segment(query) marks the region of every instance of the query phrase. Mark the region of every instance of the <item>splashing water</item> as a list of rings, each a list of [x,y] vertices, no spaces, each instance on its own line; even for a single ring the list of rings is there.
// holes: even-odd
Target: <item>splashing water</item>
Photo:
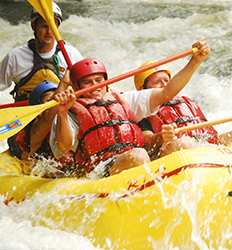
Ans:
[[[79,235],[66,232],[59,230],[51,230],[47,228],[40,226],[32,226],[31,222],[26,219],[26,214],[30,214],[30,205],[26,204],[21,206],[18,206],[15,204],[10,207],[3,206],[3,201],[0,196],[1,201],[0,206],[0,233],[1,237],[0,246],[0,250],[47,250],[58,249],[71,250],[75,249],[80,250],[86,249],[90,250],[95,249],[99,249],[92,246],[88,239]]]

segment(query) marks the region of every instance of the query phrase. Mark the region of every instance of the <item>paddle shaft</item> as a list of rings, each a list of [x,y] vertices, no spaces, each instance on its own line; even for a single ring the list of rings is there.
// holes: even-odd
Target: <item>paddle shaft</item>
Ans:
[[[154,68],[159,66],[170,62],[184,57],[192,54],[195,53],[197,49],[193,48],[177,54],[175,55],[170,56],[160,60],[153,63],[148,64],[142,67],[135,69],[112,78],[87,88],[76,91],[76,96],[78,97],[89,92],[94,91],[94,90],[114,83],[119,81],[130,77],[134,75],[145,71],[149,69]],[[22,101],[14,103],[0,105],[0,109],[2,108],[15,107],[20,106],[24,106],[28,105],[28,101],[26,100],[27,101]],[[61,45],[62,43],[64,41],[61,41]],[[66,52],[65,48],[64,51]]]
[[[220,124],[228,122],[232,122],[232,117],[228,117],[226,118],[215,119],[213,120],[204,122],[197,124],[195,124],[188,126],[175,129],[175,132],[176,134],[185,132],[190,131],[196,129],[198,129],[211,126]]]
[[[135,75],[136,74],[143,72],[149,69],[154,68],[173,61],[187,56],[192,54],[196,52],[198,50],[195,48],[193,48],[177,54],[165,58],[138,68],[122,74],[105,81],[102,82],[87,88],[79,90],[75,93],[77,97],[87,93],[95,90],[96,89],[104,87],[116,82],[117,82]]]
[[[27,106],[28,104],[28,100],[23,100],[25,101],[19,101],[14,103],[4,104],[0,104],[0,109],[12,107]]]
[[[58,42],[58,46],[62,52],[63,55],[68,66],[68,69],[71,69],[72,67],[72,63],[70,58],[66,50],[64,45],[64,41],[62,40],[58,40],[60,41],[56,41]]]
[[[44,111],[55,106],[59,104],[59,103],[53,100],[46,103],[38,105],[22,107],[14,107],[7,109],[0,109],[0,140],[4,140],[17,133],[33,120],[33,119]],[[77,97],[94,90],[100,88],[129,77],[138,73],[142,72],[146,70],[166,63],[183,57],[192,54],[194,51],[191,49],[178,54],[173,56],[170,56],[164,59],[158,61],[154,63],[149,64],[144,67],[139,68],[120,75],[111,79],[102,82],[94,85],[90,87],[80,90],[75,93]],[[14,126],[14,128],[11,127]]]
[[[111,84],[124,79],[129,78],[129,77],[152,68],[157,67],[166,63],[182,58],[191,54],[195,52],[195,47],[194,49],[190,49],[180,53],[165,58],[160,60],[153,63],[148,64],[142,67],[135,69],[112,78],[87,88],[79,90],[75,92],[76,96],[78,97],[89,92],[94,91],[94,90]],[[15,103],[7,104],[0,105],[0,109],[4,108],[13,107],[25,106],[28,105],[28,100],[24,100],[26,101],[20,101]]]

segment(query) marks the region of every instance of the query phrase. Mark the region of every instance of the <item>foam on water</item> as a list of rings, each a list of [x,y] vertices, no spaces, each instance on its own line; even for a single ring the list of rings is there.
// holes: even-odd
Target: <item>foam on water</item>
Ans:
[[[0,250],[41,250],[39,249],[48,250],[58,250],[56,249],[65,250],[70,250],[77,249],[75,250],[96,249],[87,239],[76,234],[68,233],[63,231],[55,230],[50,230],[47,228],[36,226],[32,226],[29,221],[16,222],[8,215],[0,217],[0,236],[1,234]]]
[[[1,237],[0,246],[0,250],[54,250],[52,249],[69,250],[77,249],[83,250],[100,249],[94,247],[87,238],[75,234],[53,229],[53,230],[40,226],[32,226],[30,221],[25,218],[27,214],[33,213],[33,211],[30,211],[33,206],[33,204],[29,202],[27,204],[20,206],[22,205],[13,204],[7,207],[3,203],[3,197],[0,197],[1,202],[0,205],[0,233]]]

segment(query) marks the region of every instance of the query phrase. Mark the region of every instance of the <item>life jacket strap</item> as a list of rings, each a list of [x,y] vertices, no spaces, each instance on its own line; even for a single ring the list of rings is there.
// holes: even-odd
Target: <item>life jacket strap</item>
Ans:
[[[180,124],[188,122],[190,122],[198,120],[206,121],[206,119],[204,119],[197,117],[185,116],[187,117],[181,117],[177,118],[175,122],[177,125]]]
[[[177,99],[173,99],[167,102],[160,106],[174,106],[181,103],[185,103],[185,101],[181,98]]]
[[[79,140],[79,145],[81,150],[83,147],[83,141],[84,139],[87,135],[95,130],[96,130],[103,127],[112,127],[116,125],[129,124],[135,123],[135,122],[127,120],[109,120],[111,121],[107,121],[103,123],[102,123],[90,128],[84,132],[82,136]]]
[[[110,100],[97,100],[96,102],[89,104],[88,104],[85,106],[87,109],[92,106],[96,106],[100,107],[102,106],[106,107],[104,106],[109,106],[113,104],[117,104],[117,102],[115,99],[114,101]]]

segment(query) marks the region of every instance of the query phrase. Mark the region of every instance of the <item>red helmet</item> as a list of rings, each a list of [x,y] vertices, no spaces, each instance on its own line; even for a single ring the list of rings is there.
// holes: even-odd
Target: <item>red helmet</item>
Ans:
[[[91,75],[91,74],[100,73],[104,74],[105,80],[108,78],[105,66],[104,65],[102,62],[96,59],[88,58],[86,58],[74,64],[71,69],[70,74],[71,79],[74,84],[78,81],[83,77]]]

